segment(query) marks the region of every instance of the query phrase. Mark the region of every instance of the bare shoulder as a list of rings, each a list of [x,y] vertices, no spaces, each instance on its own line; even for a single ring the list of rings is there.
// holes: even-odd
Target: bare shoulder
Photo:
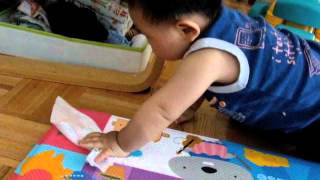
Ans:
[[[238,77],[240,72],[239,62],[235,56],[225,51],[217,49],[211,48],[203,48],[205,49],[198,50],[192,53],[185,57],[183,65],[184,64],[192,64],[192,69],[196,70],[203,70],[208,69],[208,72],[214,73],[214,77],[215,75],[217,77],[216,81],[218,82],[225,83],[231,83],[237,80]]]

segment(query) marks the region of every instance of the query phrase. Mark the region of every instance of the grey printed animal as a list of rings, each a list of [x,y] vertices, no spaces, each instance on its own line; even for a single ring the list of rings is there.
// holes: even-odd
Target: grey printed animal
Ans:
[[[186,180],[253,180],[252,175],[244,168],[235,164],[228,162],[220,160],[211,159],[198,157],[175,157],[169,161],[169,165],[172,171],[182,178]]]

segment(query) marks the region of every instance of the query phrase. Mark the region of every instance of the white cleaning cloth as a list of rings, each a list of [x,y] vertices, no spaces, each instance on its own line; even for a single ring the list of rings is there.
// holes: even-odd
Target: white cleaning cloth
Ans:
[[[51,116],[51,123],[55,125],[60,132],[72,142],[76,145],[78,145],[78,142],[82,139],[87,135],[93,132],[102,132],[94,120],[80,112],[76,109],[70,105],[60,97],[58,97],[55,102]],[[104,162],[97,164],[94,160],[97,155],[102,151],[98,149],[93,149],[87,157],[87,162],[92,166],[99,168],[101,171],[105,171],[113,163],[109,163],[106,159]]]

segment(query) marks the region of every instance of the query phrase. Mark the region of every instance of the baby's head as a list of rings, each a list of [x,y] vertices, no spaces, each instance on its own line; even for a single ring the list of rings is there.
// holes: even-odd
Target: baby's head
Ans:
[[[161,58],[169,60],[181,59],[190,46],[199,36],[213,21],[221,6],[221,0],[127,0],[129,4],[129,11],[134,23],[142,33],[146,35],[156,55]]]

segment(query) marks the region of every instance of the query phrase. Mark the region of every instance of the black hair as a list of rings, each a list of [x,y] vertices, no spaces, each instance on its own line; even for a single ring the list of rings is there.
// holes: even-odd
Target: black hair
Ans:
[[[205,16],[211,20],[213,20],[221,8],[221,0],[126,0],[128,3],[130,8],[135,8],[137,7],[143,9],[143,16],[152,21],[150,22],[157,23],[166,21],[175,20],[184,15],[195,13],[199,13]]]

